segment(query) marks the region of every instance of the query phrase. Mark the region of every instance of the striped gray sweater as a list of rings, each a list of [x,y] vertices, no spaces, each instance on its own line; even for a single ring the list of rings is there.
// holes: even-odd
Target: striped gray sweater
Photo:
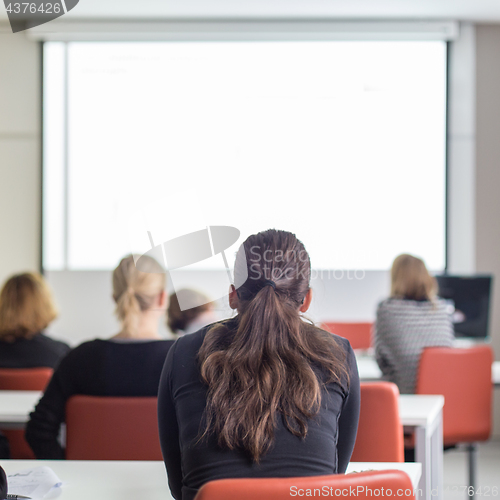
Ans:
[[[453,327],[446,302],[441,299],[433,301],[418,301],[390,298],[381,302],[378,307],[376,321],[374,327],[374,343],[377,362],[383,374],[383,379],[396,383],[401,394],[411,394],[415,392],[418,367],[421,353],[425,347],[438,346],[451,346],[454,338]]]

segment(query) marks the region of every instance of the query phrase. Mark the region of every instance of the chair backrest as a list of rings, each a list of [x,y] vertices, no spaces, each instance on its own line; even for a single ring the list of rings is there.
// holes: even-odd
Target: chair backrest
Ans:
[[[323,324],[323,328],[335,334],[348,339],[353,349],[367,349],[371,347],[371,332],[373,323],[367,322],[359,322],[355,323],[349,322],[327,322]]]
[[[443,440],[445,444],[453,444],[461,442],[471,442],[487,440],[491,432],[492,392],[492,378],[491,373],[493,358],[492,347],[485,345],[468,348],[456,348],[434,347],[424,349],[420,359],[416,389],[416,394],[442,394],[445,398],[443,413]]]
[[[162,460],[157,421],[157,397],[102,397],[78,395],[70,398],[66,405],[66,458],[72,460]]]
[[[346,498],[350,496],[341,492],[356,491],[356,500],[373,500],[374,496],[379,496],[383,487],[385,492],[390,488],[394,496],[398,490],[405,492],[404,498],[410,500],[414,499],[414,488],[409,477],[405,472],[398,470],[386,470],[348,474],[287,478],[262,478],[222,479],[209,482],[202,486],[194,500],[288,500],[294,496],[299,498],[320,497],[335,497]]]
[[[53,369],[46,367],[38,367],[36,368],[0,368],[0,390],[19,390],[44,391],[53,374]]]
[[[361,395],[360,416],[357,435],[351,461],[358,462],[404,462],[404,435],[399,413],[399,390],[395,384],[388,382],[366,382],[361,384]]]
[[[17,390],[44,391],[53,374],[53,369],[46,367],[37,367],[35,368],[0,368],[0,390]],[[10,449],[10,454],[12,459],[34,459],[35,457],[24,437],[24,430],[12,429],[2,429],[2,431],[9,441]]]

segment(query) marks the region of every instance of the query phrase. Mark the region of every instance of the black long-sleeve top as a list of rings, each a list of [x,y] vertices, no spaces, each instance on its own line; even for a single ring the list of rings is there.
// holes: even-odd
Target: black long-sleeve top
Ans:
[[[201,380],[197,355],[209,326],[198,332],[179,338],[168,354],[161,378],[158,397],[159,428],[161,445],[171,491],[176,500],[192,500],[201,486],[210,480],[241,477],[280,477],[311,476],[345,472],[354,446],[358,426],[360,401],[359,380],[355,357],[348,341],[337,336],[340,346],[346,350],[350,384],[330,383],[323,387],[321,409],[316,417],[308,422],[308,433],[304,440],[289,433],[282,420],[278,418],[274,446],[261,459],[259,464],[253,463],[246,453],[219,448],[213,435],[206,440],[199,440],[200,425],[206,404],[207,388]]]
[[[55,368],[63,357],[68,353],[70,349],[69,345],[61,341],[55,340],[41,333],[39,333],[31,338],[20,338],[16,339],[12,342],[0,341],[0,368],[25,368],[44,367]]]
[[[61,362],[54,374],[43,396],[30,416],[26,429],[26,438],[38,459],[64,459],[64,451],[57,440],[61,424],[65,418],[65,406],[68,399],[73,395],[79,394],[101,396],[156,396],[161,372],[167,354],[174,341],[161,340],[155,341],[135,341],[93,340],[82,344],[71,351]]]

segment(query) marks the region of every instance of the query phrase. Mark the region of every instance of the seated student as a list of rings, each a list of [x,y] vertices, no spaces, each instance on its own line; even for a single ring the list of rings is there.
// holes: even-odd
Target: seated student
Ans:
[[[26,273],[13,276],[5,283],[0,294],[0,368],[23,368],[44,367],[55,368],[70,349],[66,343],[55,340],[45,335],[43,331],[57,316],[56,310],[51,293],[45,281],[41,275],[33,273]]]
[[[196,290],[190,289],[182,289],[177,292],[170,295],[167,313],[167,325],[173,334],[180,336],[195,332],[216,320],[213,308],[213,304],[206,295]],[[180,304],[182,304],[183,310]]]
[[[178,339],[167,357],[160,382],[158,401],[160,439],[170,487],[175,500],[192,500],[203,483],[220,478],[309,476],[345,472],[354,446],[359,416],[359,381],[354,354],[347,340],[334,336],[302,320],[300,313],[307,311],[311,301],[309,257],[303,245],[291,232],[269,230],[249,237],[238,251],[235,266],[235,281],[237,288],[232,287],[229,298],[231,306],[239,315]]]
[[[425,347],[438,346],[451,346],[454,338],[454,332],[450,314],[446,302],[436,297],[437,285],[436,280],[429,273],[423,261],[411,255],[403,254],[394,259],[391,272],[391,296],[379,304],[374,327],[374,342],[376,358],[384,379],[396,383],[402,395],[415,393],[418,366],[421,354]]]
[[[162,340],[158,332],[158,323],[166,308],[168,299],[165,290],[166,278],[162,268],[154,259],[146,256],[141,257],[141,271],[137,270],[132,256],[123,258],[113,273],[113,297],[116,303],[116,312],[121,324],[120,332],[108,340],[98,339],[84,343],[74,349],[62,360],[44,394],[31,416],[26,429],[26,438],[37,458],[52,459],[64,459],[64,451],[57,440],[60,426],[65,416],[65,406],[69,397],[76,394],[103,396],[156,396],[163,363],[173,341]]]

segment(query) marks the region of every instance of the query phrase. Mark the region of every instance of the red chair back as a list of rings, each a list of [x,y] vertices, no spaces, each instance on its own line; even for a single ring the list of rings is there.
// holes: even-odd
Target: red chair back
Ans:
[[[72,460],[163,460],[159,440],[157,417],[157,397],[102,397],[78,395],[70,398],[66,406],[66,458]]]
[[[0,368],[0,390],[19,390],[44,391],[53,374],[53,369],[46,367],[38,367],[36,368]],[[9,442],[11,459],[35,459],[35,456],[24,437],[24,430],[1,429]]]
[[[443,413],[443,440],[445,444],[454,444],[462,442],[472,442],[488,440],[491,431],[492,395],[491,365],[493,361],[492,347],[485,345],[468,348],[456,348],[434,347],[424,349],[420,360],[416,390],[416,394],[442,394],[445,398]]]
[[[0,390],[19,390],[44,391],[53,374],[53,368],[39,367],[37,368],[0,368]]]
[[[404,439],[402,426],[399,413],[399,390],[395,384],[388,382],[366,382],[361,384],[361,399],[360,416],[356,441],[351,460],[355,462],[404,462]]]
[[[355,323],[347,322],[328,322],[323,324],[323,328],[330,332],[345,338],[348,339],[353,349],[367,349],[371,347],[371,332],[373,323],[367,322],[359,322]]]
[[[290,500],[294,495],[298,498],[308,498],[312,497],[347,498],[350,491],[354,491],[356,500],[373,500],[374,496],[381,493],[382,489],[391,489],[394,496],[398,490],[405,492],[404,498],[410,500],[414,499],[414,488],[409,477],[405,472],[397,470],[386,470],[348,474],[287,478],[264,478],[224,479],[212,481],[203,485],[194,500]],[[345,495],[339,492],[347,492]]]

